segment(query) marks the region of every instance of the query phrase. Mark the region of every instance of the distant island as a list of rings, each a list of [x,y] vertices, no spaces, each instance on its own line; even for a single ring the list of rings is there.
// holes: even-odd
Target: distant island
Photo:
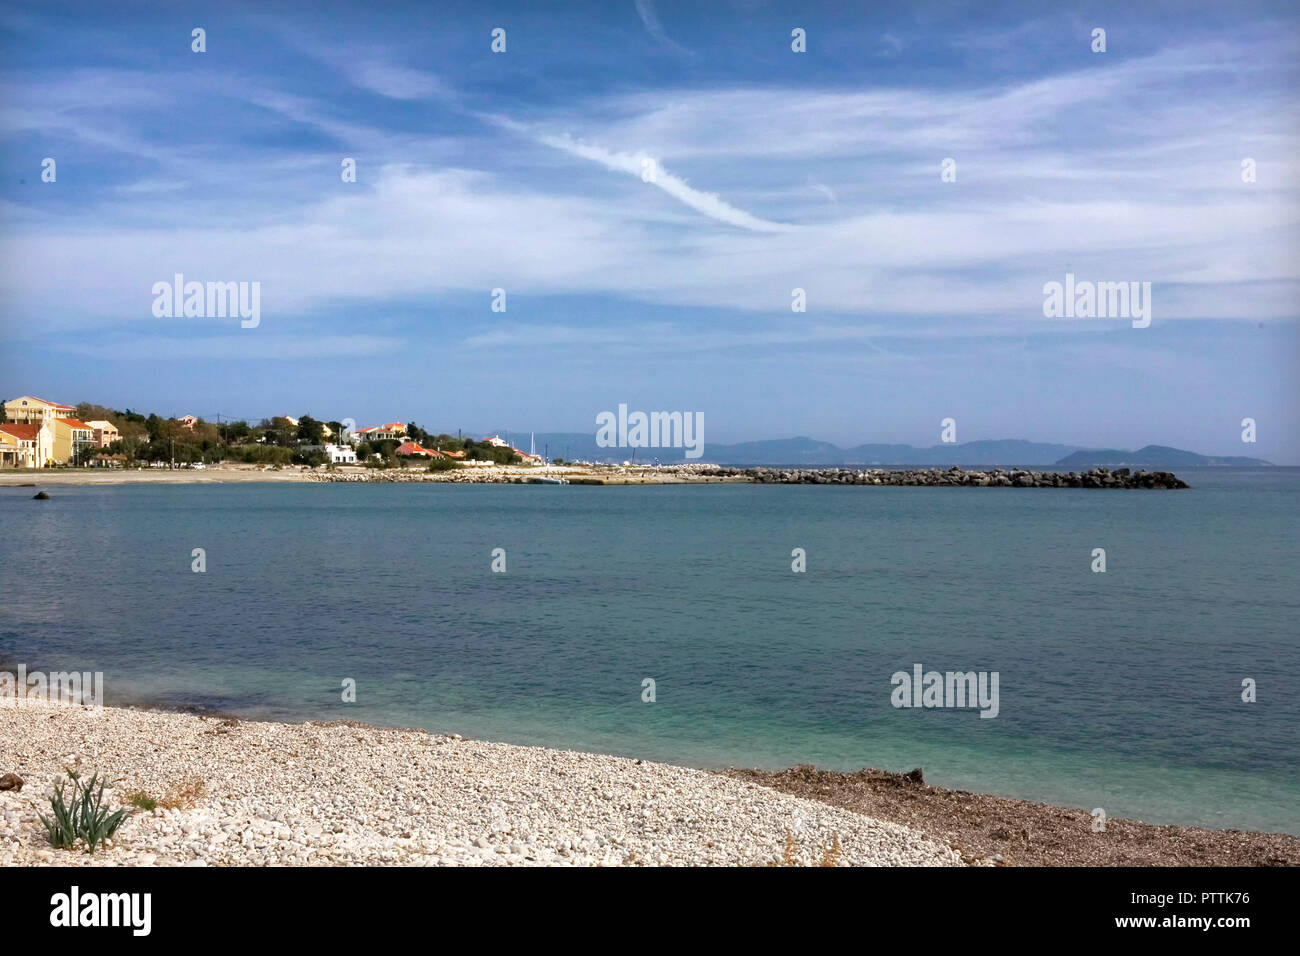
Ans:
[[[1239,467],[1270,466],[1270,462],[1255,458],[1234,456],[1223,457],[1202,455],[1192,452],[1164,446],[1148,445],[1136,451],[1107,449],[1103,450],[1083,450],[1073,453],[1054,463],[1057,466],[1071,469],[1097,466],[1196,467],[1210,466]]]
[[[903,444],[864,444],[846,448],[803,436],[796,438],[767,440],[727,445],[709,442],[704,445],[703,460],[721,465],[816,466],[878,467],[883,466],[1012,466],[1075,469],[1099,466],[1133,466],[1164,469],[1211,466],[1266,467],[1273,463],[1257,458],[1211,456],[1154,444],[1135,451],[1108,449],[1087,449],[1080,446],[1013,439],[985,440],[920,447]],[[534,436],[538,451],[547,446],[551,455],[562,455],[565,459],[604,462],[623,461],[677,463],[685,461],[682,448],[607,448],[598,446],[592,433],[538,433]]]

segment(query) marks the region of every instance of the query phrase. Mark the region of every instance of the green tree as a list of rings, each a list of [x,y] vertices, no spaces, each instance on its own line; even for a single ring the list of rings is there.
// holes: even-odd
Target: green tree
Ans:
[[[407,424],[407,433],[411,440],[425,447],[429,447],[434,441],[433,437],[426,431],[418,426],[414,421]]]
[[[297,432],[297,441],[302,444],[320,445],[324,443],[324,429],[321,422],[307,415],[303,415],[299,420],[299,424]]]

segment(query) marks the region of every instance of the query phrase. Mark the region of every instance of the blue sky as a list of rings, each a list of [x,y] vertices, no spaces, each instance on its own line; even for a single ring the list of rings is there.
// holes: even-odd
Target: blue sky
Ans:
[[[618,407],[704,412],[707,441],[732,442],[801,434],[846,445],[870,441],[937,444],[942,418],[956,418],[959,440],[1014,437],[1118,448],[1156,443],[1300,464],[1300,132],[1296,105],[1300,14],[1294,4],[885,4],[625,3],[488,4],[5,4],[0,17],[0,392],[208,417],[301,414],[369,423],[399,419],[439,430],[594,431],[596,413]],[[1044,318],[1042,286],[1070,272],[1087,281],[1151,281],[1153,321]],[[261,321],[153,317],[153,284],[180,272],[189,280],[261,282]],[[1257,420],[1258,444],[1240,442],[1242,418]],[[806,290],[807,312],[791,312],[791,289]],[[490,51],[493,28],[506,29],[506,53]],[[192,28],[206,30],[206,53],[191,52]],[[807,53],[791,52],[793,28],[806,30]],[[341,181],[343,158],[356,159],[357,183]],[[43,158],[56,159],[57,181],[41,182]],[[492,289],[506,289],[506,312],[491,311]],[[956,182],[941,181],[943,159],[956,160]],[[1095,27],[1106,29],[1106,52],[1091,51]],[[1255,159],[1256,182],[1241,181],[1244,158]],[[644,159],[656,162],[656,182],[643,182]]]

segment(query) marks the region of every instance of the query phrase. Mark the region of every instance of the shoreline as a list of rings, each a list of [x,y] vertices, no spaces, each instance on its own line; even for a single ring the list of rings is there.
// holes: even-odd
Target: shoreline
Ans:
[[[1300,866],[1300,837],[1284,833],[1152,823],[1121,817],[1107,817],[1104,832],[1093,831],[1094,817],[1084,809],[927,785],[921,772],[900,773],[871,769],[849,772],[830,771],[806,765],[775,771],[729,768],[719,773],[907,826],[950,845],[967,860],[988,860],[999,866]]]
[[[458,735],[372,727],[350,721],[290,724],[109,708],[101,710],[40,702],[0,708],[0,774],[17,773],[25,786],[0,791],[0,844],[17,865],[724,865],[964,866],[957,851],[904,827],[711,772],[621,757],[468,740]],[[131,814],[112,842],[93,854],[51,848],[36,814],[49,811],[48,794],[69,768],[109,781],[105,802],[114,808],[143,793],[157,806]]]
[[[0,472],[0,487],[41,487],[53,485],[203,484],[250,482],[348,483],[541,484],[546,480],[561,479],[567,484],[605,486],[638,485],[790,484],[909,487],[988,487],[1150,490],[1185,489],[1191,487],[1171,472],[1098,467],[1079,472],[1061,472],[1012,467],[969,468],[845,467],[736,467],[705,464],[645,465],[567,465],[550,467],[484,464],[433,472],[420,469],[373,469],[348,465],[331,471],[293,465],[279,470],[254,466],[214,466],[202,469],[44,469]]]
[[[351,721],[284,723],[181,710],[82,707],[32,702],[0,707],[0,774],[17,773],[27,784],[21,792],[0,790],[0,842],[20,865],[268,865],[326,864],[565,865],[828,865],[1137,866],[1300,865],[1300,838],[1284,834],[1153,824],[1111,817],[1104,832],[1093,832],[1086,810],[927,786],[920,775],[866,769],[848,774],[802,766],[779,771],[691,768],[630,758],[472,740],[410,728],[378,727]],[[178,805],[134,814],[110,847],[94,855],[50,849],[35,813],[48,810],[47,794],[67,766],[110,779],[109,804],[116,807],[137,789]]]

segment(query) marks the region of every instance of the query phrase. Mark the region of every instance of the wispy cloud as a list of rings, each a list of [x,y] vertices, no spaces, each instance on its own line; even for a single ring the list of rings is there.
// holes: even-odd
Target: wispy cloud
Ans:
[[[763,219],[735,207],[723,200],[716,194],[695,189],[679,177],[672,174],[654,158],[644,153],[625,153],[612,151],[593,144],[585,143],[568,136],[543,135],[538,138],[540,142],[575,156],[596,162],[608,169],[629,174],[653,185],[697,212],[724,223],[757,232],[778,232],[791,230],[792,226]]]
[[[83,355],[108,360],[136,360],[143,355],[162,360],[222,359],[295,361],[334,358],[362,358],[391,353],[402,346],[402,341],[390,337],[365,335],[255,334],[234,328],[226,335],[198,335],[187,337],[154,334],[118,337],[102,343],[67,340],[58,341],[54,347],[62,353]]]
[[[656,9],[652,0],[634,0],[636,11],[647,31],[664,46],[676,52],[687,55],[693,55],[692,52],[668,37],[661,23]]]
[[[445,92],[443,85],[434,75],[425,72],[375,61],[363,61],[352,66],[349,71],[354,81],[362,87],[390,98],[401,100],[419,100],[431,98]]]

